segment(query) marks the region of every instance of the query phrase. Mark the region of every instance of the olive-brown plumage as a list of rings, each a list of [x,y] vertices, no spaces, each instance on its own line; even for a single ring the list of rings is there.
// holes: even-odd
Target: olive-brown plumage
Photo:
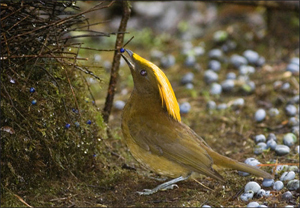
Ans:
[[[167,78],[164,74],[157,66],[127,49],[126,50],[131,59],[131,62],[122,54],[130,69],[134,83],[134,88],[131,95],[124,108],[122,119],[122,130],[126,144],[134,157],[138,161],[151,170],[161,175],[176,178],[181,176],[186,177],[192,174],[203,174],[219,180],[223,180],[222,176],[213,169],[212,165],[221,166],[247,172],[266,178],[272,178],[271,175],[257,168],[236,161],[217,153],[208,146],[202,138],[186,125],[181,122],[178,104],[172,88]]]

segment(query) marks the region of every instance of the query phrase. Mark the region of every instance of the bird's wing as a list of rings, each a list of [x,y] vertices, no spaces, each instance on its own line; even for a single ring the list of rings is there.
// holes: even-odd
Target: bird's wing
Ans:
[[[195,132],[193,131],[187,126],[180,122],[170,120],[166,120],[159,118],[154,121],[147,118],[140,117],[138,122],[129,122],[128,126],[131,136],[138,145],[148,151],[152,151],[150,152],[157,155],[162,156],[172,161],[180,164],[186,167],[192,171],[204,174],[213,177],[217,179],[222,180],[222,176],[212,169],[213,162],[211,158],[206,151],[201,145],[206,145],[203,140],[199,140],[199,139]]]

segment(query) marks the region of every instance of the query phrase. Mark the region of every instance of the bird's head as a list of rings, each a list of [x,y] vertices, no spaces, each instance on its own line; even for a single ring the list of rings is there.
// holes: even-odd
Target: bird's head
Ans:
[[[161,99],[162,107],[166,109],[170,116],[179,121],[181,120],[179,106],[173,90],[171,85],[168,79],[164,73],[161,69],[151,62],[143,58],[129,50],[125,49],[131,60],[127,59],[127,58],[123,53],[122,56],[130,68],[134,83],[134,87],[137,92],[141,95],[154,96],[158,95],[158,99]]]

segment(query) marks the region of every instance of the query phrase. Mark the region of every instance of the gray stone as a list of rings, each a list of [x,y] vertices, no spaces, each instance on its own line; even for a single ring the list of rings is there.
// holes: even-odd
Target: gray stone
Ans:
[[[252,202],[251,202],[246,206],[249,207],[258,207],[259,205],[259,203],[254,201]]]
[[[282,188],[283,190],[284,185],[282,181],[276,181],[273,185],[273,189],[277,191],[281,190]]]
[[[293,171],[288,171],[290,172],[285,172],[281,175],[280,179],[281,181],[285,181],[288,180],[289,181],[294,179],[295,177],[295,172]]]
[[[234,88],[235,84],[233,80],[229,79],[225,79],[227,80],[224,80],[221,84],[223,90],[226,91],[230,91]]]
[[[252,50],[246,50],[245,52],[244,50],[243,56],[247,59],[250,64],[256,64],[258,61],[260,57],[258,53]]]
[[[258,134],[260,135],[256,135],[255,138],[255,142],[257,143],[261,142],[265,142],[266,141],[266,137],[262,134]]]
[[[210,88],[210,94],[213,95],[218,95],[222,93],[222,86],[220,84],[216,83],[212,83],[211,87]]]
[[[299,188],[299,180],[295,179],[290,181],[287,183],[287,189],[291,191],[294,191],[299,190],[300,186]]]
[[[265,187],[269,187],[273,186],[274,182],[274,179],[265,179],[267,178],[263,179],[262,186]]]
[[[291,192],[289,191],[286,192],[281,195],[281,199],[285,200],[289,200],[293,198],[293,196]]]
[[[216,72],[220,71],[221,67],[221,63],[219,61],[215,60],[210,60],[208,64],[208,68]]]
[[[215,82],[218,80],[218,73],[217,75],[214,71],[210,70],[206,70],[204,74],[204,79],[206,83],[210,83]]]
[[[289,133],[285,134],[283,138],[283,142],[286,146],[290,147],[294,145],[297,140],[297,137],[292,133]]]
[[[266,113],[264,109],[258,109],[255,113],[254,117],[255,121],[260,122],[264,120],[266,116]]]
[[[241,195],[240,198],[241,200],[246,202],[247,201],[251,200],[253,198],[254,194],[255,193],[251,190],[250,190],[246,192]]]
[[[187,102],[185,102],[181,104],[180,107],[180,113],[188,113],[190,111],[191,107],[191,105]]]
[[[187,73],[183,76],[181,80],[181,84],[185,84],[184,85],[188,83],[192,83],[194,78],[194,74],[191,72],[189,72]]]
[[[285,111],[288,117],[289,115],[291,117],[296,115],[297,113],[297,109],[294,105],[290,104],[289,104],[285,107]]]
[[[282,156],[288,154],[289,154],[290,150],[290,148],[288,146],[284,145],[278,145],[275,147],[275,151],[277,155]]]
[[[236,78],[236,74],[233,72],[229,72],[228,74],[227,72],[226,79],[229,80],[235,80]]]
[[[247,183],[244,189],[245,192],[252,190],[255,194],[256,193],[262,188],[260,186],[257,182],[251,181]]]

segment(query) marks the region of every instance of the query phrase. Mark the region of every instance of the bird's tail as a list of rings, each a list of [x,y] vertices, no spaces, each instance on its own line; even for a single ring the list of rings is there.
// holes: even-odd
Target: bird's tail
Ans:
[[[274,177],[270,174],[256,167],[245,164],[232,159],[222,155],[216,152],[209,147],[205,147],[206,150],[210,156],[213,160],[215,165],[233,169],[245,172],[261,177],[270,179]]]

